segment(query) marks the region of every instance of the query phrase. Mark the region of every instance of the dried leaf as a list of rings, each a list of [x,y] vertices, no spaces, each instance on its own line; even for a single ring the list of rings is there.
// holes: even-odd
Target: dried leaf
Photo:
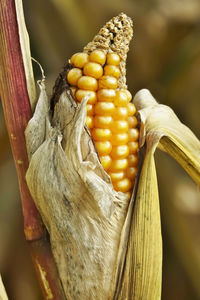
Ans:
[[[8,300],[7,294],[6,293],[2,280],[1,275],[0,276],[0,300]]]
[[[162,245],[160,219],[158,191],[154,157],[155,150],[158,146],[162,150],[167,152],[178,161],[198,185],[200,181],[200,163],[198,158],[200,157],[200,143],[190,129],[183,125],[169,106],[158,104],[149,91],[144,89],[137,93],[134,100],[141,121],[140,126],[140,145],[145,147],[145,153],[137,190],[135,204],[128,243],[124,276],[119,289],[121,292],[121,299],[161,299],[161,290]]]
[[[40,96],[36,109],[39,113],[34,116],[26,131],[29,154],[31,158],[27,178],[28,186],[50,234],[52,250],[57,264],[64,289],[67,298],[82,299],[84,294],[85,299],[108,299],[114,294],[116,273],[118,262],[118,255],[121,232],[126,215],[128,200],[123,194],[114,191],[108,175],[104,170],[100,163],[90,136],[84,127],[86,115],[86,101],[77,107],[69,92],[64,92],[56,106],[54,118],[51,120],[42,102],[47,98]],[[42,123],[46,119],[48,130],[44,129],[39,137],[37,127],[41,130],[40,123],[33,119],[39,120],[41,115]],[[35,152],[35,135],[38,142],[38,149]],[[81,145],[87,145],[87,151],[82,152]],[[40,85],[43,94],[45,85]],[[50,121],[54,126],[49,127]]]
[[[146,141],[149,148],[153,144],[157,145],[162,150],[170,154],[173,158],[177,160],[193,179],[198,185],[200,182],[200,142],[197,138],[188,127],[181,123],[171,108],[162,104],[158,104],[149,91],[144,89],[138,92],[135,97],[134,102],[139,112],[141,120],[141,128],[142,134],[140,135],[141,143],[142,145],[146,139]]]
[[[22,54],[24,69],[25,69],[27,88],[28,92],[32,110],[34,110],[36,102],[36,92],[34,78],[31,59],[30,48],[29,37],[26,28],[24,17],[22,4],[22,0],[15,0],[15,4],[17,17],[18,26],[20,43]]]

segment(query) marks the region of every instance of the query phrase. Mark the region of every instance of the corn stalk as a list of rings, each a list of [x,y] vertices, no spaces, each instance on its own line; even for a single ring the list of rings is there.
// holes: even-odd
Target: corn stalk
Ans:
[[[24,132],[28,122],[32,115],[31,102],[34,107],[35,93],[35,89],[28,38],[24,22],[22,5],[21,1],[3,0],[0,4],[0,42],[1,46],[0,51],[0,92],[6,123],[9,137],[17,172],[21,196],[24,219],[24,230],[26,239],[27,239],[40,284],[42,288],[45,299],[62,299],[62,292],[57,274],[57,270],[55,266],[47,236],[39,214],[33,201],[26,183],[25,176],[28,166],[28,160]]]

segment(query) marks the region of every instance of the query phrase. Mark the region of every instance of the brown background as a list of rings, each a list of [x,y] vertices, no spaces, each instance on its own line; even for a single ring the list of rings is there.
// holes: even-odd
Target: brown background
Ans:
[[[159,102],[171,106],[182,121],[193,130],[196,135],[200,137],[200,38],[200,0],[137,1],[125,0],[121,1],[111,0],[30,0],[24,1],[25,17],[31,42],[32,56],[38,60],[44,68],[50,94],[55,78],[68,58],[74,53],[82,50],[83,46],[90,41],[104,23],[114,16],[121,12],[127,13],[134,20],[134,38],[130,48],[127,66],[127,79],[129,88],[133,95],[141,88],[148,88]],[[164,251],[163,284],[162,300],[170,300],[181,299],[186,300],[193,300],[200,299],[200,286],[199,282],[200,272],[200,211],[199,190],[180,166],[165,154],[157,150],[156,157],[156,164],[158,172]],[[37,283],[28,250],[23,233],[23,222],[21,206],[16,175],[3,116],[2,108],[0,107],[0,258],[0,270],[10,299],[17,300],[37,300],[42,299]],[[34,66],[36,79],[41,78],[38,67]]]

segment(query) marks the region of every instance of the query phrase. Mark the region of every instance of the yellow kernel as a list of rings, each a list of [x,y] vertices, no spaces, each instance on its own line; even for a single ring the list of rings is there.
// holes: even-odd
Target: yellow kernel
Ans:
[[[71,92],[73,97],[75,97],[75,94],[77,89],[74,87],[70,87]]]
[[[126,158],[129,154],[129,150],[128,145],[120,145],[118,146],[114,146],[113,145],[112,150],[110,154],[113,159],[119,159]]]
[[[110,116],[100,116],[96,115],[94,119],[94,124],[96,128],[110,128],[111,125],[113,121],[113,118]]]
[[[117,172],[126,170],[126,169],[128,166],[128,161],[125,157],[125,159],[112,160],[111,166],[110,169],[111,172]]]
[[[103,76],[99,79],[99,89],[116,89],[117,87],[117,80],[116,78],[112,76],[105,75]]]
[[[128,109],[128,116],[133,116],[135,114],[136,110],[135,105],[132,103],[128,103],[127,107]]]
[[[125,193],[124,193],[127,197],[128,198],[130,199],[132,194],[132,192],[127,192]]]
[[[98,101],[103,102],[112,102],[114,99],[116,95],[116,94],[115,90],[111,89],[100,89],[99,91],[98,89],[97,95]]]
[[[128,102],[128,98],[126,94],[123,90],[120,90],[116,91],[116,98],[115,96],[114,102],[115,106],[121,106],[119,107],[123,106],[127,106]]]
[[[111,142],[113,146],[115,146],[127,144],[128,140],[128,134],[126,133],[121,133],[117,134],[113,134],[111,137]]]
[[[89,61],[89,57],[87,53],[85,53],[79,52],[81,53],[77,53],[72,56],[70,60],[70,63],[76,67],[79,68],[83,68],[85,64]]]
[[[78,81],[81,77],[82,75],[82,71],[80,69],[76,68],[72,68],[68,73],[67,76],[67,80],[70,85],[76,86]]]
[[[126,174],[127,178],[131,179],[131,180],[135,179],[138,171],[139,170],[135,167],[128,167],[126,171]]]
[[[95,105],[95,114],[103,116],[109,115],[111,116],[113,114],[115,107],[113,103],[111,102],[97,102]]]
[[[129,103],[132,99],[132,95],[129,90],[125,89],[122,90],[126,93],[128,100]]]
[[[101,77],[103,74],[103,69],[101,65],[97,63],[91,62],[89,62],[84,66],[83,71],[84,75],[93,77],[97,79]]]
[[[110,129],[94,128],[91,133],[92,136],[95,141],[108,141],[111,137],[111,131]]]
[[[128,120],[127,118],[128,122],[129,128],[133,128],[134,127],[135,128],[137,126],[138,122],[136,117],[134,116],[128,116]]]
[[[91,116],[86,116],[86,123],[88,127],[89,128],[93,128],[94,126],[94,118]]]
[[[86,105],[87,115],[90,116],[94,115],[94,106],[90,104],[88,104]]]
[[[131,154],[135,154],[138,150],[139,144],[138,146],[138,142],[129,142],[128,145],[129,149],[129,153]]]
[[[95,92],[93,91],[78,89],[75,95],[77,100],[80,102],[86,97],[89,97],[87,103],[90,104],[95,104],[97,100],[97,97]]]
[[[106,63],[109,65],[119,65],[120,61],[120,57],[119,56],[117,53],[109,53],[108,52],[107,57]]]
[[[128,137],[130,142],[134,141],[138,141],[139,137],[139,130],[136,128],[132,128],[128,130]]]
[[[111,142],[107,141],[104,141],[100,142],[96,141],[95,144],[96,148],[98,152],[99,156],[104,156],[110,154],[111,150],[112,150],[112,147]]]
[[[131,190],[131,189],[133,185],[130,180],[131,179],[125,178],[121,180],[113,183],[113,186],[116,191],[119,191],[125,193]]]
[[[96,91],[98,87],[98,84],[96,79],[92,77],[88,76],[82,76],[78,81],[78,88],[80,89],[89,90]]]
[[[125,175],[125,172],[123,171],[119,172],[108,172],[108,173],[110,177],[112,182],[115,182],[123,179]]]
[[[94,50],[94,52],[93,50],[89,56],[89,60],[92,62],[95,62],[100,64],[103,65],[104,65],[106,60],[106,56],[104,52],[100,50]]]
[[[106,171],[110,168],[112,161],[111,157],[108,155],[104,156],[100,156],[99,159],[100,157],[100,161],[105,171]]]
[[[128,115],[128,111],[127,107],[116,107],[114,110],[113,115],[113,119],[117,120],[120,119],[126,119]]]
[[[104,75],[108,75],[113,76],[117,78],[121,77],[120,76],[120,70],[117,66],[113,65],[106,65],[104,68]]]
[[[128,122],[125,120],[117,120],[113,122],[111,128],[112,132],[115,133],[127,132],[128,130]]]
[[[136,167],[138,164],[138,155],[136,154],[132,154],[128,156],[128,166],[131,167]]]

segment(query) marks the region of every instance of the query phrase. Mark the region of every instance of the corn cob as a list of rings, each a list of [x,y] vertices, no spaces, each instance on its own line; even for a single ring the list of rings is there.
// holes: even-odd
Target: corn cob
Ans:
[[[83,52],[77,53],[72,56],[70,60],[71,68],[67,74],[67,80],[71,88],[72,94],[77,102],[81,102],[86,96],[88,97],[87,106],[87,112],[86,123],[89,129],[97,150],[101,164],[110,177],[115,190],[126,193],[130,193],[137,173],[138,159],[138,144],[139,132],[137,128],[137,120],[135,116],[136,109],[133,103],[131,103],[132,97],[131,93],[125,88],[119,88],[118,81],[120,74],[120,56],[115,52],[111,52],[107,53],[103,50],[95,49],[90,54]]]

